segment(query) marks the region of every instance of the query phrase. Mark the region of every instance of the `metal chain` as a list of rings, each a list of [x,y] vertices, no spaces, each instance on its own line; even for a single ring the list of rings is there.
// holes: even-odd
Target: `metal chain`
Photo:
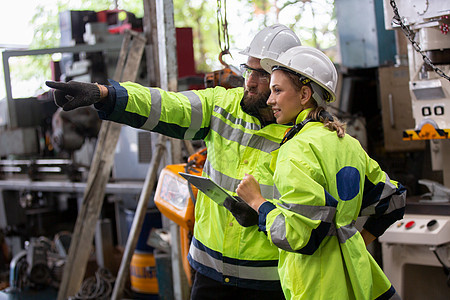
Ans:
[[[402,30],[411,43],[416,52],[417,52],[422,55],[424,62],[432,68],[437,74],[446,79],[450,81],[450,77],[445,74],[441,69],[437,67],[432,63],[430,59],[422,50],[419,44],[414,40],[415,34],[415,33],[410,30],[402,21],[398,11],[397,4],[396,6],[395,0],[390,0],[390,5],[392,6],[394,14],[393,18],[393,22],[401,27]]]
[[[226,13],[226,0],[223,1],[224,3],[224,12],[222,15],[222,1],[218,0],[217,3],[217,16],[218,34],[219,46],[223,54],[229,54],[230,45],[228,31],[228,25]]]

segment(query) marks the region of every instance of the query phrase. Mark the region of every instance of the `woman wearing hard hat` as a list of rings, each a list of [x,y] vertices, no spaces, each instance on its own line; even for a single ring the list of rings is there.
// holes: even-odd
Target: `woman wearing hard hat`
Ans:
[[[274,173],[274,199],[266,200],[261,195],[258,183],[252,175],[246,175],[237,188],[238,195],[259,213],[259,229],[266,233],[269,240],[281,250],[278,269],[284,293],[287,299],[399,299],[398,295],[386,276],[367,250],[365,246],[382,234],[392,223],[403,217],[405,204],[406,190],[401,184],[389,179],[388,175],[382,171],[377,162],[369,157],[357,140],[345,134],[344,125],[326,111],[327,103],[334,101],[337,78],[337,71],[328,57],[317,49],[305,46],[299,46],[290,49],[276,59],[265,58],[261,60],[261,66],[271,74],[271,94],[267,102],[271,107],[278,124],[296,124],[287,133],[279,149],[274,152],[271,168]],[[370,216],[360,233],[355,227],[356,218],[362,215]]]

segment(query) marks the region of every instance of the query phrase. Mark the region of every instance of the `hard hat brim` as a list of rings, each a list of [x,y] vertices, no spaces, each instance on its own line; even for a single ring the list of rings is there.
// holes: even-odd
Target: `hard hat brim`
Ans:
[[[290,70],[300,75],[310,79],[324,89],[329,93],[330,93],[332,99],[329,103],[333,102],[337,99],[336,98],[335,94],[331,89],[320,82],[315,80],[305,73],[295,69],[290,66],[289,66],[278,61],[270,58],[262,58],[260,62],[261,66],[264,70],[270,74],[272,74],[272,70],[275,66],[279,66]]]

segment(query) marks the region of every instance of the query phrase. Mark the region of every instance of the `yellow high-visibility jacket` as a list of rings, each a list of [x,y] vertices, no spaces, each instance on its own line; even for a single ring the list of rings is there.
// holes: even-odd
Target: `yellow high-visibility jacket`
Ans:
[[[367,250],[359,232],[354,225],[359,215],[370,215],[364,227],[375,236],[381,235],[393,222],[403,217],[405,204],[406,191],[401,184],[389,179],[376,162],[370,158],[360,145],[358,141],[347,134],[344,138],[339,138],[335,131],[330,131],[320,122],[309,122],[290,140],[273,153],[274,158],[271,167],[274,172],[275,198],[274,204],[266,201],[259,209],[261,230],[265,231],[269,240],[280,249],[279,270],[283,291],[287,299],[392,299],[398,296],[388,279]],[[303,122],[310,110],[300,112],[296,123]]]
[[[287,126],[272,124],[263,127],[258,119],[244,112],[240,104],[244,92],[243,88],[226,89],[219,87],[195,91],[177,92],[169,92],[156,88],[149,88],[133,83],[120,83],[112,82],[115,92],[115,105],[104,112],[99,113],[101,118],[129,125],[133,127],[152,131],[180,139],[203,139],[207,147],[207,160],[204,165],[203,176],[209,177],[232,194],[236,195],[235,190],[246,173],[253,174],[260,183],[262,194],[269,198],[273,195],[273,178],[269,168],[272,151],[278,148]],[[278,249],[267,240],[266,235],[255,226],[245,228],[241,226],[227,209],[217,204],[199,191],[195,209],[195,224],[193,237],[188,258],[192,267],[202,274],[227,285],[266,290],[276,290],[281,288],[277,270],[278,260]]]

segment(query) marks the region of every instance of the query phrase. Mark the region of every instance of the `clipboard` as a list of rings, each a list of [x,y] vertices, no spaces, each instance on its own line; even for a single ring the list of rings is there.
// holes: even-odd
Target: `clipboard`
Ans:
[[[190,183],[196,187],[206,195],[212,200],[218,204],[222,206],[225,199],[230,198],[237,202],[243,201],[238,198],[240,197],[230,195],[229,193],[209,178],[204,177],[196,175],[189,174],[181,172],[178,173]]]

